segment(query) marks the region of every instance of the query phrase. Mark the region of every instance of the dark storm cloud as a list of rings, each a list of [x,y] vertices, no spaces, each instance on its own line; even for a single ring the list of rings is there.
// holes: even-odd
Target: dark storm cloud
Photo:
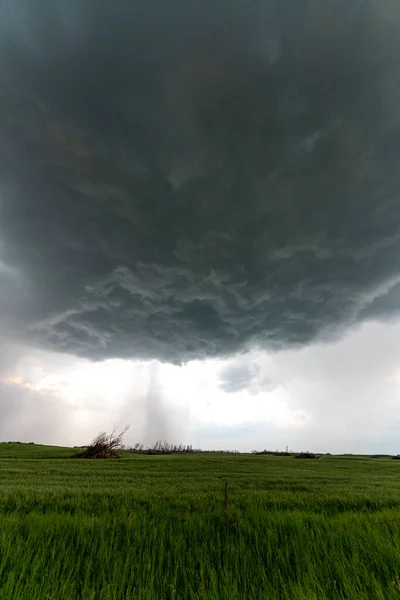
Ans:
[[[39,4],[18,0],[0,5],[0,211],[0,328],[8,335],[88,357],[126,356],[153,357],[174,361],[233,352],[254,342],[277,349],[304,343],[360,320],[392,311],[392,304],[373,301],[383,288],[400,280],[400,168],[399,10],[392,1],[279,0],[275,2],[139,0],[109,2],[45,0]]]

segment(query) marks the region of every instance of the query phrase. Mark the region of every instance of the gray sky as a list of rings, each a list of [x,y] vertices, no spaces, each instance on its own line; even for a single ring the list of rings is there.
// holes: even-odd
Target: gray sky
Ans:
[[[234,1],[116,0],[44,0],[39,11],[29,0],[20,0],[0,6],[1,96],[0,157],[0,312],[2,437],[64,438],[68,443],[92,434],[101,423],[135,421],[130,435],[150,439],[161,436],[195,438],[200,445],[228,444],[247,447],[269,436],[270,444],[308,446],[311,442],[328,446],[390,444],[396,424],[396,355],[394,334],[400,308],[400,174],[399,57],[400,10],[393,1],[324,0]]]

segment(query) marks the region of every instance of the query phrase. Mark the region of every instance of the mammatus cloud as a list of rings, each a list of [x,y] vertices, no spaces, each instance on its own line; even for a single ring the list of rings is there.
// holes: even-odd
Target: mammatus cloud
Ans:
[[[157,358],[173,362],[232,353],[253,344],[275,349],[297,346],[330,335],[354,323],[399,311],[391,297],[400,282],[400,175],[399,55],[400,11],[394,2],[305,0],[184,2],[139,0],[110,2],[45,0],[40,11],[26,0],[0,6],[1,93],[0,98],[0,326],[4,335],[48,348],[92,358],[121,357]]]

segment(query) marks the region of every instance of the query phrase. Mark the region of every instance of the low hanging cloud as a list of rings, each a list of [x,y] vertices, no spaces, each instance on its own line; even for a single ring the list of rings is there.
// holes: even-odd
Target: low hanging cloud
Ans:
[[[253,351],[244,355],[240,355],[228,361],[228,363],[220,369],[218,381],[220,389],[228,393],[235,393],[244,390],[249,391],[252,395],[256,395],[262,392],[272,391],[276,386],[274,379],[275,365],[270,355]]]
[[[279,350],[330,337],[359,321],[397,315],[400,278],[400,158],[400,79],[398,74],[400,10],[391,0],[357,2],[316,0],[186,2],[179,5],[168,0],[117,2],[82,0],[45,0],[40,12],[28,0],[2,4],[0,11],[1,94],[0,149],[0,329],[3,337],[93,359],[112,357],[158,358],[170,362],[230,354],[253,345]]]
[[[234,393],[248,388],[252,382],[256,373],[258,373],[258,365],[246,365],[236,364],[223,368],[220,384],[221,389],[229,393]]]

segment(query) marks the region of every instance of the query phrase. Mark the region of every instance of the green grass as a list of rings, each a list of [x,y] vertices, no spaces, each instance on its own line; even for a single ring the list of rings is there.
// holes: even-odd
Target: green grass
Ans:
[[[35,444],[26,444],[18,442],[12,443],[0,443],[0,459],[13,458],[45,459],[64,458],[69,458],[75,454],[83,451],[78,449],[73,449],[66,447],[50,446]]]
[[[317,460],[297,460],[287,457],[217,454],[143,456],[124,453],[120,460],[86,461],[66,457],[77,451],[52,447],[0,444],[0,600],[125,600],[129,599],[224,600],[295,600],[347,598],[362,600],[400,598],[400,462],[386,458],[346,457],[323,457]],[[223,486],[226,478],[229,482],[229,506],[226,512],[223,507]]]

